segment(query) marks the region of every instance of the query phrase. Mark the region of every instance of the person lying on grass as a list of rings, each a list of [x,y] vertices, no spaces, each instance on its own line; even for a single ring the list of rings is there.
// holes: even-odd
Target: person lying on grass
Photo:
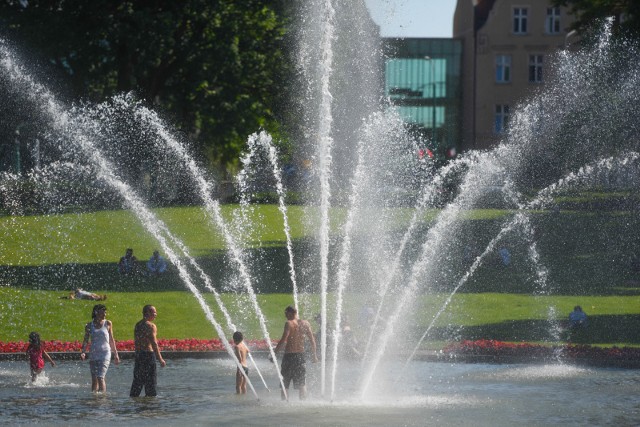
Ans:
[[[61,299],[79,299],[86,300],[101,301],[107,299],[107,295],[100,295],[86,291],[80,288],[75,289],[77,290],[71,292],[68,296],[61,297]]]

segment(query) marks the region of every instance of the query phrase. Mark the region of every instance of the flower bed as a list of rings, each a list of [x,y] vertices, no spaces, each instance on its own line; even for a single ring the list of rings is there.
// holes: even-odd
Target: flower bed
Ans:
[[[538,360],[559,359],[579,361],[584,360],[604,364],[614,364],[619,361],[623,365],[628,365],[628,361],[638,362],[640,368],[640,348],[624,347],[609,347],[605,348],[586,345],[579,345],[569,344],[557,346],[527,343],[516,343],[490,340],[460,341],[446,345],[440,354],[446,356],[492,358],[496,360],[514,358],[524,361],[537,359]],[[161,351],[172,352],[209,352],[224,351],[224,347],[220,339],[203,340],[195,339],[158,339]],[[48,352],[79,353],[81,348],[81,341],[67,342],[54,340],[44,342],[44,347]],[[0,342],[0,353],[25,353],[29,342]],[[256,351],[267,350],[267,346],[264,340],[245,340],[250,349]],[[117,341],[116,345],[119,351],[134,351],[134,340]],[[273,341],[272,345],[276,345],[277,341]]]
[[[569,344],[558,346],[549,346],[540,344],[522,343],[514,343],[491,340],[480,340],[472,341],[467,340],[448,344],[443,350],[444,354],[459,356],[482,356],[505,357],[538,358],[548,358],[557,357],[565,359],[615,360],[640,360],[640,348],[624,347],[610,347],[606,348],[587,345],[579,345]]]
[[[220,339],[205,340],[191,339],[159,339],[158,341],[161,351],[194,352],[223,351],[224,347]],[[67,342],[54,340],[44,342],[44,347],[47,352],[80,352],[81,348],[81,341]],[[28,342],[19,341],[17,342],[0,342],[0,353],[25,353],[28,346]],[[248,347],[253,350],[266,350],[268,345],[262,340],[245,340]],[[134,351],[134,340],[127,340],[125,341],[117,341],[116,346],[119,351]]]

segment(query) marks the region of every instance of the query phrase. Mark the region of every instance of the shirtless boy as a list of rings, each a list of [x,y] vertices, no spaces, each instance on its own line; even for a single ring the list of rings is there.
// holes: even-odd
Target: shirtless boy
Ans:
[[[309,322],[297,318],[297,311],[293,306],[288,306],[285,310],[285,314],[287,321],[284,326],[283,334],[274,351],[276,353],[284,347],[284,354],[282,362],[281,373],[283,377],[284,390],[282,392],[282,399],[286,398],[285,390],[288,390],[289,384],[293,379],[294,388],[299,390],[299,395],[300,399],[306,399],[306,382],[305,351],[305,338],[310,340],[313,358],[313,362],[317,364],[316,343]]]
[[[237,358],[244,371],[244,375],[240,370],[240,368],[237,368],[236,375],[236,394],[246,394],[247,388],[247,379],[245,375],[248,376],[249,370],[247,366],[247,358],[249,351],[246,345],[243,340],[243,334],[237,330],[233,335],[233,339],[235,344],[235,348],[234,351]]]
[[[157,327],[153,322],[158,314],[155,307],[151,305],[143,306],[143,319],[136,323],[134,330],[135,360],[134,373],[134,377],[130,392],[130,397],[138,397],[144,387],[146,396],[156,396],[157,373],[156,370],[156,359],[162,368],[167,365],[161,355],[157,340]]]

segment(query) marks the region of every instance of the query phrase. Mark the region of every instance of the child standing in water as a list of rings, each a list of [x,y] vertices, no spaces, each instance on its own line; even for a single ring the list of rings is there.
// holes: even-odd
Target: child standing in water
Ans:
[[[50,363],[52,367],[55,367],[55,363],[44,349],[40,339],[40,335],[34,331],[29,334],[29,344],[26,353],[29,357],[31,373],[31,378],[32,382],[36,381],[38,375],[43,372],[45,364],[44,358],[46,358]]]
[[[247,366],[247,356],[249,352],[248,348],[243,341],[243,334],[237,330],[233,335],[233,339],[235,344],[235,354],[240,364],[243,368],[245,374],[248,376],[249,370]],[[238,367],[236,374],[236,394],[246,394],[247,388],[247,378],[240,370]]]

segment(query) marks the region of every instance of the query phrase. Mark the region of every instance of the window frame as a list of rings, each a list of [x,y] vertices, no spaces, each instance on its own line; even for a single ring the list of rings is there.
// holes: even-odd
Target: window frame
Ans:
[[[508,104],[496,104],[494,111],[494,134],[498,135],[502,135],[507,131],[509,124],[510,112],[510,108]]]
[[[555,35],[559,35],[561,32],[561,12],[560,7],[556,6],[555,7],[549,6],[551,7],[547,7],[545,23],[545,30],[546,34]]]
[[[511,83],[512,79],[511,80],[512,60],[512,55],[506,54],[496,54],[495,59],[495,71],[494,75],[495,83],[502,84]]]
[[[513,6],[512,11],[512,30],[513,34],[520,35],[525,35],[529,33],[528,30],[529,7],[525,6]]]
[[[544,82],[544,54],[529,54],[528,67],[528,79],[529,83],[535,84],[539,84]]]

